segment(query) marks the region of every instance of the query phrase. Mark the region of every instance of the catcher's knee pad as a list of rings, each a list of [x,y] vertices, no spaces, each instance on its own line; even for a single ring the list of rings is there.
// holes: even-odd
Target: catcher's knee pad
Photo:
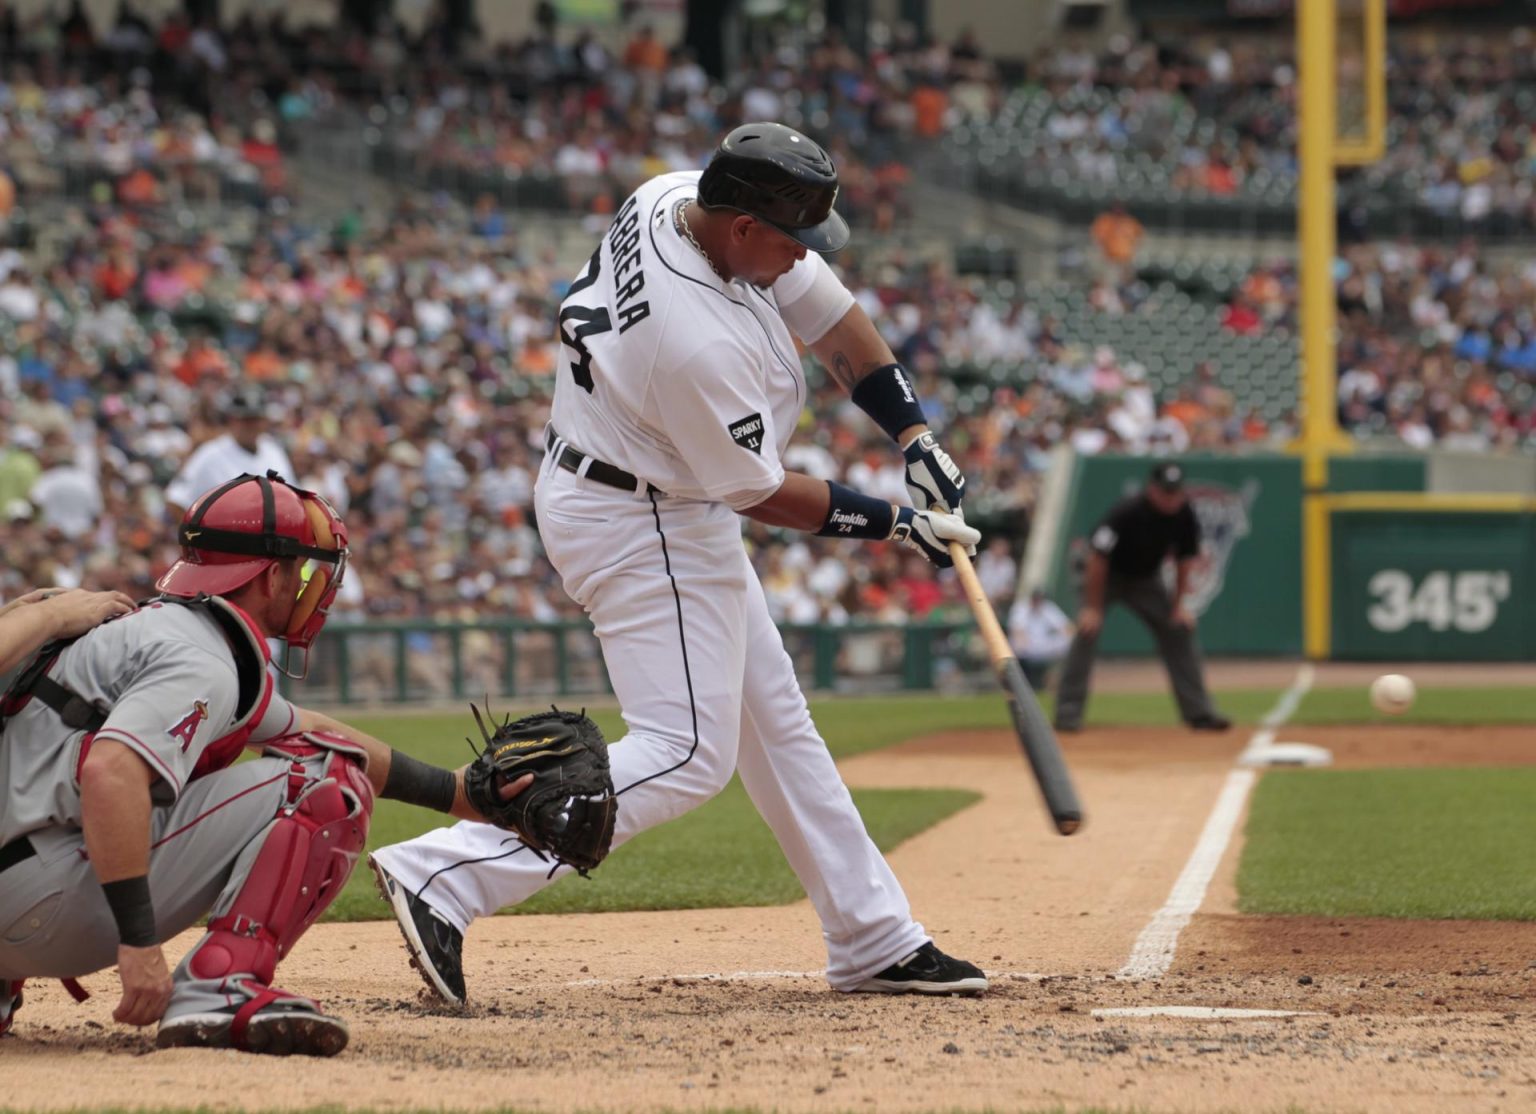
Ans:
[[[268,754],[291,757],[287,799],[276,816],[237,860],[236,877],[208,924],[208,934],[189,958],[189,972],[198,979],[215,979],[237,973],[249,973],[262,983],[269,982],[280,959],[339,894],[364,848],[374,796],[357,752],[328,748],[314,736],[295,736],[267,745]]]

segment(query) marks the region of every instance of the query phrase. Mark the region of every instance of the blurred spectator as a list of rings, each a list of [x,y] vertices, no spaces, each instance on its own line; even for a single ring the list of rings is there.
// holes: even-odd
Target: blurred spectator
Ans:
[[[983,591],[995,610],[1001,612],[1017,592],[1018,567],[1010,552],[1009,538],[998,536],[987,541],[975,561],[975,570]]]
[[[1073,625],[1062,609],[1039,588],[1035,588],[1025,597],[1020,597],[1008,611],[1007,627],[1010,644],[1032,688],[1037,692],[1046,689],[1050,669],[1066,655],[1073,636]]]
[[[264,475],[270,470],[297,483],[293,466],[285,450],[268,432],[268,420],[264,403],[258,391],[248,388],[233,394],[223,409],[228,431],[198,446],[166,489],[165,495],[168,513],[177,521],[198,496],[242,474]]]
[[[57,430],[45,439],[40,458],[43,470],[32,486],[30,499],[37,509],[45,529],[54,530],[70,541],[79,541],[94,528],[102,509],[101,493],[95,476],[77,462],[77,454],[66,433]],[[78,581],[63,586],[78,587]]]
[[[1106,276],[1112,281],[1121,281],[1133,264],[1145,231],[1141,223],[1128,213],[1124,205],[1117,202],[1095,219],[1090,231],[1106,266]]]

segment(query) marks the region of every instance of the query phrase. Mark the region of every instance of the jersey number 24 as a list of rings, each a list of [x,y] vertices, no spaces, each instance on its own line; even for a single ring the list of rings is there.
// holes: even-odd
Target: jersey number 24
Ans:
[[[561,340],[579,356],[570,364],[575,382],[588,393],[593,393],[594,383],[591,368],[591,354],[586,345],[587,337],[610,331],[613,327],[609,310],[605,307],[590,307],[573,303],[573,299],[594,284],[601,275],[601,242],[589,261],[585,274],[570,285],[566,300],[562,303],[558,318]],[[577,323],[573,330],[571,323]]]

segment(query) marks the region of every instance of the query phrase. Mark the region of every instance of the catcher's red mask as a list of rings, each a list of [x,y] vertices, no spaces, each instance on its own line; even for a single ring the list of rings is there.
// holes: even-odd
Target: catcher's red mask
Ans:
[[[188,511],[180,527],[181,557],[156,585],[161,592],[174,596],[225,595],[250,582],[277,560],[300,559],[300,587],[282,635],[287,648],[278,669],[298,680],[307,674],[309,649],[321,630],[344,577],[348,554],[346,526],[323,495],[287,483],[273,471],[264,476],[242,475],[200,497]],[[303,656],[294,666],[295,650]]]

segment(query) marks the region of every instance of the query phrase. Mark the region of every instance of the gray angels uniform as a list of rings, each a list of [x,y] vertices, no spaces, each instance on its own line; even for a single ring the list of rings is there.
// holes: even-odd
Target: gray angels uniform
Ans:
[[[91,742],[111,739],[128,747],[153,770],[150,882],[161,940],[192,926],[243,879],[242,859],[285,802],[296,763],[287,758],[268,757],[230,767],[242,746],[286,735],[295,728],[295,708],[276,694],[262,707],[271,679],[248,658],[242,670],[233,641],[206,608],[156,602],[89,632],[64,649],[47,675],[108,714]],[[117,930],[83,843],[78,774],[89,732],[69,728],[55,710],[34,697],[0,730],[0,851],[11,864],[0,875],[0,980],[84,975],[116,963]],[[167,1017],[205,1007],[211,991],[188,977],[182,964]]]

